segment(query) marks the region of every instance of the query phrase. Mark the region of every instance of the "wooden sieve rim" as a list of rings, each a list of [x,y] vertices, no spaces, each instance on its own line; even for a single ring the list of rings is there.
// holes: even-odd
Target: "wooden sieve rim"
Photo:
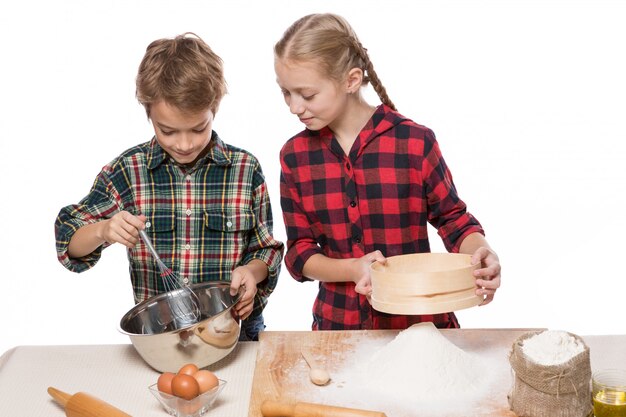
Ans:
[[[369,265],[371,270],[384,272],[388,275],[398,275],[403,276],[409,273],[405,271],[399,272],[395,272],[387,271],[393,264],[394,266],[418,259],[414,262],[435,263],[437,263],[437,268],[420,270],[410,272],[412,274],[435,273],[461,271],[470,268],[475,268],[477,265],[471,265],[471,255],[456,253],[417,253],[413,254],[409,254],[393,256],[386,258],[387,265],[384,265],[378,260]]]
[[[371,304],[376,310],[393,314],[429,314],[449,312],[475,306],[483,302],[484,298],[476,295],[475,278],[472,272],[480,266],[471,264],[471,255],[451,253],[422,253],[395,256],[387,258],[387,264],[383,265],[379,262],[375,262],[370,265],[370,272],[372,288]]]
[[[418,300],[412,300],[409,302],[387,302],[379,300],[372,294],[371,301],[372,307],[378,311],[390,314],[420,315],[425,314],[438,314],[456,311],[476,306],[482,303],[483,297],[475,295],[472,289],[472,295],[457,299],[447,300],[442,300],[436,297],[437,296],[427,299],[422,298]]]

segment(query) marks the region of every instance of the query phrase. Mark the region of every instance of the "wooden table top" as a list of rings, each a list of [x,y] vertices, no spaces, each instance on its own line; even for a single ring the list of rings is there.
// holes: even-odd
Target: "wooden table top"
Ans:
[[[385,412],[388,417],[404,417],[408,413],[390,400],[387,405],[378,398],[375,407],[368,404],[368,398],[357,398],[345,389],[350,383],[358,385],[358,381],[348,381],[350,361],[361,349],[370,349],[384,346],[399,333],[394,330],[371,330],[364,331],[262,332],[253,379],[249,416],[261,417],[260,407],[263,401],[267,399],[289,402],[307,402]],[[471,410],[472,416],[499,417],[514,417],[514,413],[510,411],[507,398],[513,379],[508,357],[512,345],[519,336],[539,329],[442,329],[441,334],[464,351],[487,357],[495,375],[491,381],[492,386],[487,397],[482,399],[479,405]],[[594,336],[584,337],[592,353],[592,368],[621,367],[626,368],[626,335],[620,336]],[[308,347],[313,354],[331,372],[331,381],[329,385],[321,387],[312,384],[308,378],[309,369],[300,352],[303,347]],[[424,414],[412,409],[410,416],[433,416],[444,415],[452,417],[449,413],[439,414],[435,411]]]

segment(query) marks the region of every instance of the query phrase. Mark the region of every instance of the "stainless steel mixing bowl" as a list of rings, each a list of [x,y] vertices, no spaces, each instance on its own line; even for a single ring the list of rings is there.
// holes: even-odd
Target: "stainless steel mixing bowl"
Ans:
[[[232,307],[238,302],[243,293],[243,288],[234,296],[230,296],[230,284],[226,282],[206,282],[189,286],[198,297],[201,316],[194,320],[183,317],[176,317],[169,306],[173,297],[189,297],[188,293],[181,289],[157,295],[136,305],[123,316],[120,322],[120,331],[129,336],[132,344],[143,359],[152,367],[161,372],[177,372],[184,364],[193,363],[202,368],[219,361],[231,352],[237,344],[241,324]]]

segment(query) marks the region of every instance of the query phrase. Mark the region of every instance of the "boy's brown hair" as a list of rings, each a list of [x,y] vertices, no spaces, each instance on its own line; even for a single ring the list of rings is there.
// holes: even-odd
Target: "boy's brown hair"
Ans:
[[[227,91],[222,59],[198,36],[191,32],[187,32],[172,39],[159,39],[154,41],[148,46],[145,54],[140,64],[136,80],[136,97],[144,107],[149,118],[151,105],[161,100],[185,112],[195,113],[209,109],[215,114],[218,109],[221,100]]]

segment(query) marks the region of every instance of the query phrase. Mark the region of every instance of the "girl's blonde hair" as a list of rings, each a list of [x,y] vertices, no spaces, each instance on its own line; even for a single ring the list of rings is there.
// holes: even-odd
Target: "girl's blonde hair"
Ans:
[[[147,48],[146,52],[140,64],[136,80],[136,96],[139,102],[144,106],[149,118],[151,105],[161,100],[183,111],[194,113],[209,109],[215,114],[220,102],[227,91],[223,70],[223,62],[200,37],[192,33],[188,32],[171,39],[161,39],[153,41]]]
[[[351,68],[360,68],[364,74],[363,85],[370,83],[383,103],[395,110],[395,106],[388,96],[385,88],[378,77],[369,58],[367,51],[362,45],[353,29],[345,19],[335,14],[325,13],[327,14],[313,14],[302,17],[291,25],[276,44],[274,48],[275,57],[279,59],[297,61],[312,61],[317,62],[327,76],[336,81],[342,81]]]

